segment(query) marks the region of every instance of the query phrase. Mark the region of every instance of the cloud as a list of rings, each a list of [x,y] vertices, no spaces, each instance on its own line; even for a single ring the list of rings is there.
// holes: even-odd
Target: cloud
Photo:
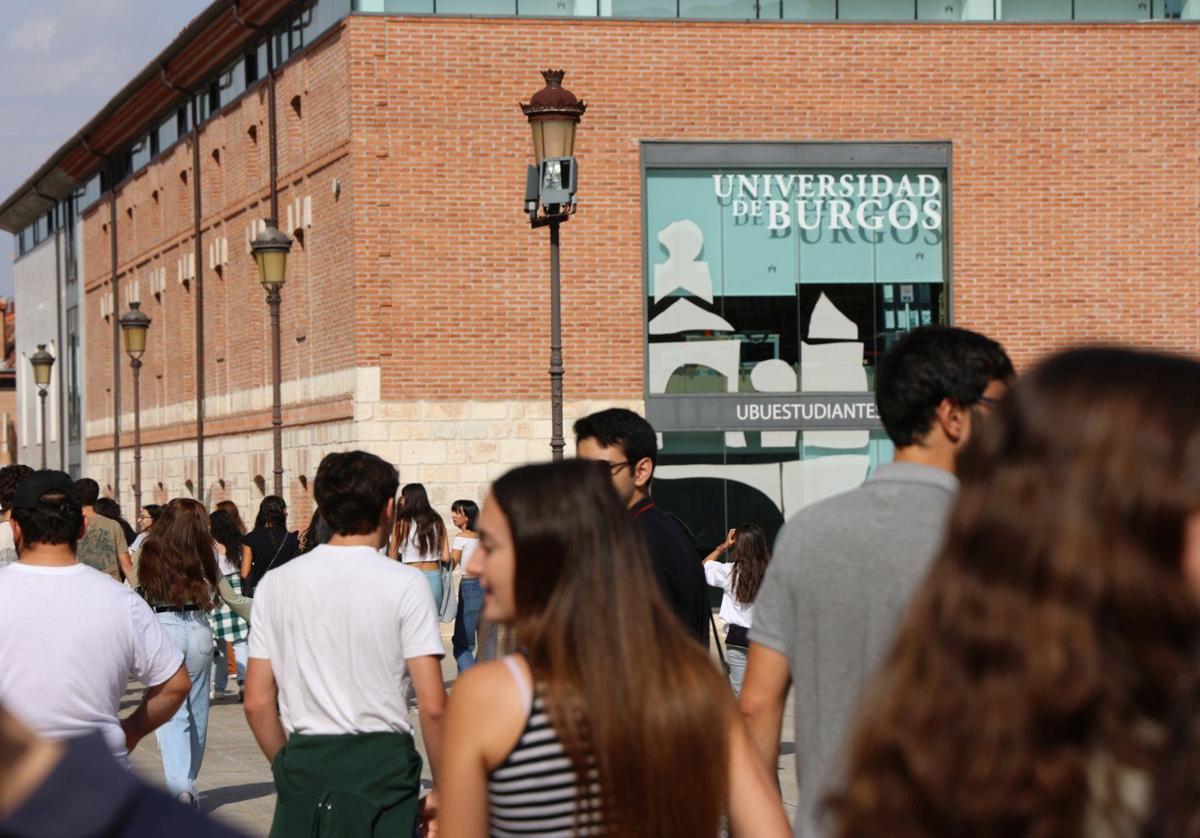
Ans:
[[[43,12],[39,12],[31,15],[11,30],[5,41],[7,48],[17,51],[29,53],[44,52],[49,50],[59,30],[59,22],[57,18]]]

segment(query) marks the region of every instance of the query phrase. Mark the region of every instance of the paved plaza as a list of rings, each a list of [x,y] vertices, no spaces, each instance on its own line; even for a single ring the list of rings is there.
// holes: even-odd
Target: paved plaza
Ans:
[[[207,749],[199,781],[202,810],[256,838],[268,835],[275,797],[270,767],[262,755],[247,725],[241,705],[234,694],[215,702],[211,708]],[[783,728],[785,740],[781,748],[780,777],[784,801],[791,817],[796,804],[796,785],[791,737],[793,708],[789,698]],[[155,738],[151,735],[141,743],[131,758],[135,770],[151,782],[161,784],[163,777],[161,761]],[[451,687],[456,674],[454,663],[449,653],[452,624],[443,624],[443,639],[448,651],[441,665],[447,688]],[[123,703],[123,712],[130,712],[137,705],[141,690],[130,690]],[[425,750],[417,727],[417,746],[424,759]],[[430,784],[427,761],[423,773],[425,785]]]

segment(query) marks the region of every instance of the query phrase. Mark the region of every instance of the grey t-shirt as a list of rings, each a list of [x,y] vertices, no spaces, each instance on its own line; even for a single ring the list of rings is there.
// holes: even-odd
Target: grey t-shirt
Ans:
[[[907,462],[882,465],[862,487],[807,507],[792,518],[778,537],[772,559],[755,604],[751,640],[787,655],[795,692],[795,747],[799,802],[794,831],[796,838],[817,837],[817,807],[839,777],[842,744],[856,710],[862,686],[890,645],[901,614],[941,544],[947,514],[959,483],[950,472]]]

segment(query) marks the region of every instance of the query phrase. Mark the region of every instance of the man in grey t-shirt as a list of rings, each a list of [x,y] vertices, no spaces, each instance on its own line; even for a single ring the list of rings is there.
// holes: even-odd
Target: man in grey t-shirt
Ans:
[[[947,515],[956,490],[955,456],[970,436],[973,423],[1003,395],[1014,371],[1000,344],[971,331],[932,325],[909,332],[882,358],[877,373],[876,402],[882,422],[895,447],[895,462],[880,467],[862,487],[805,508],[788,522],[777,540],[774,556],[755,604],[749,659],[740,704],[769,772],[777,769],[782,718],[789,685],[795,684],[795,749],[799,798],[794,830],[796,838],[817,836],[820,804],[839,779],[843,746],[865,683],[890,646],[900,616],[939,548]]]

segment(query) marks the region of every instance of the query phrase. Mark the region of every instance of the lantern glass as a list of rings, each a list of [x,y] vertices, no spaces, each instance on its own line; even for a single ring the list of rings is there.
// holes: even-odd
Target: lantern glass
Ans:
[[[263,249],[254,255],[258,266],[261,283],[265,285],[281,285],[285,280],[286,276],[287,250],[283,249]]]
[[[131,356],[135,357],[139,357],[145,352],[148,328],[144,325],[126,327],[123,334],[125,347],[125,351]]]
[[[548,120],[541,123],[543,156],[538,158],[540,163],[545,158],[564,158],[573,156],[573,144],[576,124],[574,120],[568,119],[561,120]]]
[[[44,345],[38,345],[38,351],[30,358],[30,362],[33,368],[34,381],[37,386],[43,388],[49,385],[51,376],[51,369],[55,359],[46,350]]]

